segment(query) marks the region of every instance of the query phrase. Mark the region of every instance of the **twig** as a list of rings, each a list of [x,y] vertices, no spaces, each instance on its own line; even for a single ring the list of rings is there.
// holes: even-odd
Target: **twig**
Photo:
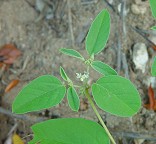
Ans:
[[[138,28],[137,27],[135,28],[130,25],[131,30],[132,29],[139,34],[146,40],[147,40],[154,50],[156,50],[156,46],[152,41],[147,38],[147,34],[145,32]]]
[[[64,12],[66,7],[66,2],[67,4],[66,0],[63,2],[63,6],[61,7],[60,18],[60,24],[62,22],[64,14],[66,13]]]
[[[117,72],[120,73],[121,67],[121,43],[119,35],[116,33],[117,41]]]
[[[7,116],[19,119],[30,122],[40,122],[46,120],[46,118],[34,116],[27,115],[23,114],[25,115],[17,115],[12,113],[12,112],[1,107],[0,108],[0,113],[7,115]]]
[[[136,27],[136,28],[133,27],[125,21],[125,26],[127,23],[127,27],[128,26],[135,31],[140,34],[143,38],[149,42],[149,43],[153,48],[154,49],[156,50],[156,45],[143,34],[143,33],[156,35],[155,32],[148,32],[144,30],[142,30]],[[108,4],[110,3],[106,0],[104,0],[108,5],[109,6],[113,9],[115,8],[111,5]],[[113,10],[113,11],[116,15],[117,16],[121,17],[117,12]],[[123,0],[123,1],[124,1],[125,0]]]
[[[121,15],[122,25],[122,29],[124,37],[126,37],[126,24],[125,26],[126,17],[127,13],[126,15],[126,0],[122,0],[121,7]]]
[[[152,35],[156,36],[156,33],[152,30],[146,30],[140,29],[137,25],[135,28],[142,33],[143,33],[148,36],[149,35],[151,34]],[[133,27],[131,25],[128,26]]]
[[[121,37],[123,37],[117,34],[121,33],[121,31],[120,20],[119,20],[121,17],[122,16],[118,14],[113,6],[114,5],[112,5],[106,0],[103,1],[113,10],[113,11],[116,15],[117,17],[117,21],[118,25],[117,28],[118,26],[117,31],[118,29],[117,33],[114,34],[117,36],[115,36],[117,39],[116,43],[117,41],[117,72],[120,73],[121,67],[121,60],[122,62],[121,56],[122,58],[121,51],[122,48],[121,43]]]
[[[16,122],[13,127],[11,129],[8,134],[9,137],[17,127],[18,125]]]
[[[46,3],[51,6],[54,7],[52,2],[50,1],[52,0],[44,0],[45,2]]]
[[[119,137],[123,137],[137,139],[143,139],[151,141],[156,141],[156,136],[150,136],[148,132],[148,134],[144,133],[145,134],[141,133],[143,134],[135,132],[122,132],[118,131],[114,132],[112,130],[112,134],[115,136]]]
[[[5,64],[1,67],[0,72],[0,78],[1,78],[6,67],[6,64]]]
[[[122,52],[122,61],[123,67],[125,71],[125,77],[129,79],[129,75],[128,66],[127,59],[125,53]]]
[[[27,1],[25,2],[29,4],[28,5],[34,9],[35,9],[36,12],[36,9],[34,5],[32,4],[27,0],[24,0]]]
[[[127,139],[126,138],[122,138],[122,143],[124,144],[128,144]]]
[[[127,12],[126,9],[126,0],[122,0],[121,7],[121,13],[122,27],[122,33],[121,37],[122,41],[121,39],[122,43],[122,48],[127,47],[127,41],[125,40],[127,37],[126,21]],[[127,61],[125,53],[126,53],[125,49],[123,49],[123,51],[121,55],[122,55],[122,65],[125,73],[125,77],[129,79],[129,74]],[[131,117],[129,118],[131,123],[132,129],[133,131],[134,129],[133,119]]]
[[[22,71],[24,71],[30,59],[30,56],[28,55],[25,60],[23,64]]]
[[[94,0],[90,1],[84,1],[80,3],[83,5],[93,4],[98,2],[98,0]]]
[[[114,11],[112,12],[116,12],[116,11],[113,5],[111,4],[106,0],[103,1]]]
[[[71,11],[70,0],[67,0],[68,12],[68,16],[69,28],[72,42],[72,46],[74,47],[75,42],[73,32],[72,22]]]
[[[84,41],[88,31],[90,25],[90,21],[89,21],[85,23],[79,33],[76,39],[76,43],[79,45]]]
[[[60,1],[55,1],[54,0],[53,5],[50,6],[52,6],[54,18],[57,18],[57,9],[58,11]],[[49,1],[50,0],[48,0],[48,1]]]
[[[126,0],[122,0],[121,11],[122,26],[122,48],[127,47],[127,41],[125,40],[127,37],[126,21],[127,12],[126,7]],[[127,50],[123,49],[122,56],[122,64],[124,65],[122,65],[125,72],[125,77],[129,79],[129,73],[127,61],[126,54],[125,56],[126,51]],[[130,119],[132,126],[133,129],[133,122],[131,118]]]

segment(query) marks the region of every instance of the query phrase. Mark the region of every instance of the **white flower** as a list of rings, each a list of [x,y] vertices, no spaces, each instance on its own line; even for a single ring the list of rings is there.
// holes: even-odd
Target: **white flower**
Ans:
[[[84,74],[83,74],[86,79],[89,78],[89,73],[85,71],[84,70]]]
[[[76,76],[79,80],[81,78],[82,74],[80,73],[76,73]]]
[[[84,74],[78,73],[76,73],[76,77],[79,79],[81,80],[79,81],[84,81],[84,80],[89,78],[89,73],[84,71]]]

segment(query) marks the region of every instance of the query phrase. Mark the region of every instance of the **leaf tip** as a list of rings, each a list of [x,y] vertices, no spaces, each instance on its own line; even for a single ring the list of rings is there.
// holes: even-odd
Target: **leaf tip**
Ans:
[[[63,53],[63,49],[65,48],[61,48],[60,47],[59,52]]]

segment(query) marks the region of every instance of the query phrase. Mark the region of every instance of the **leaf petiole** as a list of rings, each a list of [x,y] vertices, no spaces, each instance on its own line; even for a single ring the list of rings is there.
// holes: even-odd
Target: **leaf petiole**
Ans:
[[[73,86],[73,87],[80,88],[82,86],[74,85]]]
[[[110,133],[108,129],[104,123],[99,113],[96,108],[94,103],[91,98],[89,93],[89,89],[87,87],[85,91],[85,96],[86,96],[91,106],[95,113],[101,124],[105,130],[110,139],[112,143],[112,144],[116,144],[115,140],[114,139]]]

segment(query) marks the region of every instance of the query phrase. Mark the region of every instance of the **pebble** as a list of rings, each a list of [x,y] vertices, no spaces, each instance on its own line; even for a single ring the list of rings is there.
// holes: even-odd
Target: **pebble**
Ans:
[[[109,4],[113,4],[114,0],[108,0]]]
[[[122,3],[118,4],[118,12],[121,13],[121,9]],[[129,11],[129,9],[124,9],[124,12],[123,13],[125,17],[128,13]]]
[[[156,88],[156,77],[147,77],[145,79],[144,77],[143,83],[148,87],[149,87],[151,83],[152,88]]]
[[[36,6],[37,10],[42,11],[44,9],[45,3],[44,4],[43,0],[36,0]]]
[[[143,5],[132,4],[131,7],[131,11],[135,14],[137,15],[142,14],[142,15],[146,13],[147,9],[148,8]]]
[[[143,43],[136,43],[133,47],[133,61],[136,67],[136,69],[140,69],[142,72],[143,74],[145,71],[146,66],[148,59],[148,54],[146,45]]]
[[[36,0],[36,9],[46,17],[46,19],[52,19],[54,17],[53,12],[53,11],[52,7],[47,4],[44,0]],[[46,10],[43,9],[47,8],[46,9]]]
[[[156,77],[150,77],[150,83],[153,88],[156,88]]]
[[[135,0],[133,1],[137,4],[139,4],[144,5],[142,4],[146,5],[145,4],[149,5],[149,2],[144,0],[145,1],[141,0]]]

